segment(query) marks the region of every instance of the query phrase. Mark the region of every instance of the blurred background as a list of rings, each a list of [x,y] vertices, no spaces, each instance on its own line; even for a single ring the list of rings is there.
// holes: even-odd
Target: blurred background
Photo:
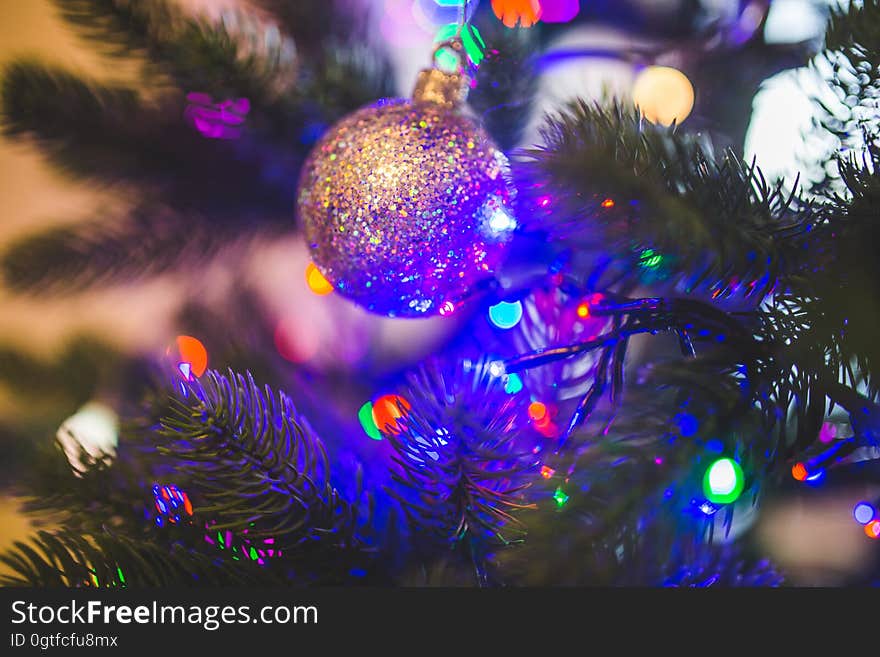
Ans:
[[[537,142],[542,114],[575,97],[598,99],[608,94],[635,99],[660,122],[677,121],[711,133],[717,143],[758,161],[768,179],[783,178],[792,185],[822,178],[814,163],[833,145],[814,126],[817,97],[834,106],[822,81],[824,64],[811,59],[820,48],[829,10],[838,0],[562,0],[548,3],[541,22],[531,27],[542,49],[535,98],[515,147]],[[317,295],[304,274],[310,258],[300,236],[293,232],[278,239],[249,241],[232,253],[218,252],[197,276],[175,271],[45,298],[0,287],[0,371],[24,354],[47,373],[74,358],[80,345],[94,341],[123,354],[161,355],[181,332],[180,318],[195,302],[220,308],[245,286],[255,307],[272,318],[274,346],[285,359],[323,373],[365,372],[374,377],[412,363],[441,344],[453,328],[437,320],[406,321],[375,317],[333,295]],[[756,536],[793,584],[817,585],[842,583],[868,567],[875,547],[852,520],[852,502],[880,491],[849,489],[807,492],[774,501],[764,508]],[[129,201],[124,186],[101,187],[64,175],[28,140],[0,137],[0,252],[32,233],[111,215]],[[23,56],[59,64],[100,81],[133,83],[141,73],[142,60],[107,58],[79,38],[59,16],[57,3],[46,0],[0,0],[0,68]],[[455,20],[455,3],[438,0],[352,0],[351,9],[370,22],[372,36],[390,52],[393,68],[391,84],[399,95],[410,95],[417,72],[428,64],[437,35]],[[2,448],[15,455],[15,439],[25,427],[61,424],[78,409],[63,390],[55,396],[0,375],[0,427],[5,428]],[[26,535],[31,527],[10,497],[0,496],[0,551]],[[189,11],[220,20],[246,5],[245,0],[179,0]],[[527,23],[531,3],[492,2],[499,22]],[[93,404],[78,421],[97,422],[113,441],[114,419]],[[491,51],[491,40],[478,49]]]

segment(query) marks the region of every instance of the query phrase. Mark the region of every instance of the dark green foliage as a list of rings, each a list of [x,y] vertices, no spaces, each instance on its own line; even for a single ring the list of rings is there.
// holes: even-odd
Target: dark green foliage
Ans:
[[[479,21],[477,25],[486,44],[487,53],[476,74],[476,86],[470,93],[468,102],[502,150],[508,151],[520,143],[531,108],[531,101],[537,88],[537,74],[533,63],[539,55],[537,33],[530,30],[509,30],[493,16],[484,15],[486,20]]]
[[[93,338],[83,336],[70,341],[59,355],[50,362],[26,354],[9,346],[0,348],[0,381],[17,395],[41,398],[47,402],[54,400],[59,401],[72,410],[93,396],[101,381],[105,381],[112,372],[123,368],[123,359],[121,355]]]
[[[72,473],[59,449],[36,455],[31,479],[22,480],[32,510],[60,512],[62,527],[2,556],[15,573],[6,583],[75,586],[136,584],[199,583],[349,583],[355,579],[425,585],[776,585],[780,580],[773,569],[734,546],[718,545],[732,519],[733,505],[713,513],[697,507],[704,470],[720,453],[736,458],[746,473],[743,503],[771,492],[793,459],[815,453],[821,423],[835,406],[843,407],[861,444],[880,441],[876,372],[880,359],[875,332],[880,316],[877,265],[878,150],[838,162],[845,191],[808,202],[764,181],[759,169],[695,135],[645,124],[633,108],[576,103],[546,123],[544,145],[519,157],[521,219],[537,241],[549,234],[559,278],[574,299],[602,293],[589,312],[607,319],[599,335],[581,335],[573,345],[542,345],[506,361],[510,373],[596,352],[595,365],[573,382],[584,397],[562,397],[559,380],[533,392],[577,418],[563,441],[531,440],[522,397],[508,395],[485,361],[426,366],[410,377],[402,419],[384,430],[394,485],[388,489],[408,521],[398,534],[395,517],[379,528],[356,474],[355,492],[346,500],[332,482],[323,445],[286,394],[258,386],[250,374],[208,372],[199,380],[150,391],[142,418],[125,427],[115,461],[91,460],[85,473]],[[184,261],[197,263],[237,237],[288,228],[298,167],[316,138],[332,121],[389,90],[388,62],[366,45],[365,22],[339,2],[262,2],[292,42],[266,25],[237,14],[214,26],[183,16],[171,3],[75,0],[59,4],[65,17],[119,55],[130,49],[146,58],[150,93],[83,81],[61,70],[20,62],[8,67],[3,80],[3,127],[10,136],[32,135],[71,173],[137,185],[131,214],[21,241],[3,256],[3,275],[17,288],[45,292],[157,273]],[[517,142],[534,86],[532,33],[484,30],[488,44],[502,53],[485,61],[471,102],[505,148]],[[827,45],[842,74],[834,84],[854,113],[831,130],[873,132],[859,112],[876,102],[880,4],[873,0],[832,19]],[[290,386],[305,377],[271,365],[268,329],[224,339],[225,310],[209,316],[193,304],[184,323],[217,338],[220,362],[260,367],[265,380]],[[0,353],[0,365],[33,394],[47,378],[81,403],[107,377],[100,368],[79,365],[75,349],[59,370]],[[252,107],[238,140],[207,140],[184,121],[187,92],[209,93],[215,101],[247,96]],[[203,540],[207,528],[259,539],[274,538],[286,554],[261,568]],[[186,489],[196,512],[181,524],[150,522],[153,482]],[[630,338],[668,332],[683,354],[652,356],[638,369],[627,356]],[[258,312],[252,300],[233,299],[241,324]],[[339,422],[333,446],[348,438]]]
[[[1,554],[0,558],[15,574],[2,577],[0,581],[6,586],[76,587],[153,586],[186,585],[226,585],[261,584],[266,587],[274,582],[271,577],[250,561],[221,560],[189,550],[179,544],[168,547],[145,541],[139,541],[109,532],[86,534],[73,530],[60,530],[55,532],[41,531],[29,543],[15,542],[15,550]]]
[[[82,289],[106,283],[116,283],[157,275],[177,266],[194,270],[203,265],[222,248],[229,248],[237,234],[226,225],[210,227],[210,222],[155,206],[144,206],[128,213],[120,219],[106,219],[93,223],[84,223],[63,229],[54,228],[38,234],[28,235],[11,245],[0,261],[0,266],[5,283],[14,289],[42,294]],[[36,268],[33,263],[47,263],[46,267]]]
[[[187,17],[176,4],[160,0],[61,0],[58,4],[63,17],[79,29],[84,36],[99,43],[110,54],[129,56],[133,54],[146,55],[148,63],[156,69],[171,76],[175,84],[185,91],[198,91],[221,96],[244,96],[264,103],[275,98],[281,90],[278,83],[288,78],[288,85],[295,70],[293,56],[285,56],[279,39],[274,44],[246,32],[250,25],[234,25],[244,34],[233,34],[226,23],[209,24]],[[252,47],[259,43],[258,51]]]
[[[129,215],[117,212],[103,221],[43,236],[27,237],[7,251],[3,265],[6,282],[20,289],[59,292],[115,278],[157,274],[186,261],[194,265],[243,234],[251,237],[258,231],[292,227],[298,169],[319,133],[335,119],[391,91],[388,62],[362,41],[341,39],[347,32],[330,19],[338,8],[329,3],[310,13],[339,28],[340,42],[317,53],[302,51],[275,27],[240,14],[226,16],[219,25],[185,16],[175,5],[159,0],[132,3],[125,0],[75,0],[59,3],[63,16],[112,53],[143,55],[149,65],[145,91],[87,81],[61,69],[27,61],[15,61],[2,72],[2,127],[8,136],[34,136],[58,166],[70,174],[137,186]],[[236,98],[248,99],[249,109],[237,140],[213,139],[203,136],[187,118],[189,92],[205,93],[216,103]],[[316,38],[316,33],[300,29],[293,37]]]
[[[391,476],[402,488],[389,491],[399,499],[412,523],[413,542],[438,541],[442,545],[452,546],[457,543],[506,544],[523,536],[524,528],[514,515],[517,510],[528,507],[524,492],[528,486],[526,473],[534,470],[519,441],[522,428],[522,405],[504,392],[502,382],[489,374],[487,361],[445,367],[432,362],[409,377],[409,389],[403,396],[413,402],[394,426],[380,427],[394,450],[392,458],[396,464]]]
[[[527,188],[530,196],[522,203],[539,207],[538,198],[548,197],[552,200],[547,213],[538,212],[533,222],[536,230],[548,220],[550,235],[585,258],[592,254],[611,254],[612,262],[596,285],[600,289],[619,281],[638,282],[646,252],[659,255],[663,262],[663,274],[689,293],[703,286],[726,296],[737,282],[755,282],[745,290],[759,298],[774,286],[780,275],[797,266],[798,238],[816,221],[810,209],[785,196],[780,187],[767,185],[756,167],[744,164],[729,151],[719,159],[698,138],[678,130],[656,127],[640,119],[638,110],[615,104],[607,108],[578,101],[556,116],[549,118],[543,130],[544,145],[525,152],[520,169],[520,177],[543,182]],[[614,202],[613,208],[601,206],[607,198]]]
[[[280,545],[293,547],[307,542],[320,540],[341,549],[357,547],[356,512],[329,483],[329,467],[323,445],[296,411],[287,395],[258,387],[251,377],[229,372],[228,377],[210,370],[202,379],[191,384],[169,400],[168,410],[161,422],[163,439],[155,446],[199,491],[206,504],[202,512],[219,517],[217,529],[249,530],[252,537],[275,537]]]

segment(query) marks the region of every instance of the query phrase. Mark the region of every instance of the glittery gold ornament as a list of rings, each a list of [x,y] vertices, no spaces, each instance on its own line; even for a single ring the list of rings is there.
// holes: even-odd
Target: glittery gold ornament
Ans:
[[[477,122],[468,115],[464,103],[468,81],[464,75],[431,69],[421,72],[413,98],[383,100],[359,110],[330,128],[309,156],[300,179],[298,211],[316,265],[338,292],[373,312],[391,316],[423,316],[448,311],[478,283],[492,275],[516,226],[511,206],[513,194],[507,159]]]

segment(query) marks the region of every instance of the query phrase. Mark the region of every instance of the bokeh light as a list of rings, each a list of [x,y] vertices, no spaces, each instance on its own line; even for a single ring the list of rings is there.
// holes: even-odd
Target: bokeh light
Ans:
[[[489,317],[492,324],[501,329],[510,329],[517,325],[523,316],[523,309],[522,304],[519,300],[512,303],[502,301],[495,305],[489,307]]]
[[[870,503],[862,501],[854,505],[853,514],[855,519],[859,524],[866,525],[870,523],[875,518],[876,510]]]
[[[523,389],[523,383],[521,378],[515,373],[511,373],[513,374],[508,375],[504,388],[508,394],[515,394],[519,392]]]
[[[670,67],[660,66],[650,66],[641,71],[636,78],[632,91],[633,102],[639,107],[643,116],[650,122],[667,126],[674,122],[680,124],[689,116],[693,108],[695,97],[693,86],[689,80],[682,72]]]
[[[366,434],[373,440],[382,440],[382,436],[374,420],[373,413],[373,403],[370,400],[360,407],[358,414],[359,421]]]
[[[836,438],[837,432],[837,426],[829,422],[824,422],[820,430],[819,437],[819,441],[825,444],[829,443]]]
[[[807,470],[804,464],[799,462],[793,466],[791,471],[794,479],[798,481],[803,481],[807,479],[808,474]]]
[[[580,0],[540,0],[541,12],[540,20],[545,23],[564,23],[569,22],[575,18],[580,11]]]
[[[380,396],[373,404],[372,415],[375,426],[380,430],[390,431],[394,431],[398,430],[398,419],[405,417],[406,413],[411,408],[411,404],[402,396],[391,394]]]
[[[288,317],[279,321],[275,329],[274,338],[275,347],[279,354],[286,360],[293,363],[301,364],[309,361],[318,353],[321,339],[317,328],[312,322],[295,317]]]
[[[531,27],[540,19],[542,11],[540,0],[491,0],[491,6],[496,17],[503,22],[506,27],[513,28],[518,24],[522,27]]]
[[[875,520],[864,526],[864,531],[868,537],[876,540],[880,538],[880,520]]]
[[[553,497],[557,504],[560,508],[566,504],[571,497],[565,493],[561,487],[558,487],[554,493]]]
[[[738,463],[732,459],[726,457],[714,461],[706,471],[703,481],[703,493],[710,502],[718,504],[728,504],[734,502],[740,495],[743,489],[744,481],[743,471]]]
[[[548,410],[546,405],[538,400],[534,402],[530,403],[527,410],[529,418],[536,423],[542,423],[548,419]]]
[[[56,437],[75,471],[82,472],[86,470],[86,464],[82,462],[82,450],[95,460],[115,455],[119,431],[119,417],[113,408],[99,402],[89,402],[62,423],[57,432]]]
[[[485,56],[486,45],[478,29],[472,25],[466,25],[462,30],[460,36],[466,55],[474,67],[479,67]],[[443,48],[436,54],[436,62],[443,70],[457,70],[459,66],[459,58],[454,52],[447,48]],[[459,27],[457,23],[450,23],[440,28],[434,39],[436,45],[450,40],[455,37]]]
[[[175,340],[174,344],[166,350],[166,356],[172,359],[178,372],[184,380],[190,381],[195,377],[199,377],[206,371],[208,364],[208,353],[202,342],[194,337],[186,335],[178,335]]]
[[[314,263],[309,263],[306,269],[305,274],[308,287],[313,293],[319,296],[324,296],[329,294],[334,290],[333,286],[330,282],[317,267]]]

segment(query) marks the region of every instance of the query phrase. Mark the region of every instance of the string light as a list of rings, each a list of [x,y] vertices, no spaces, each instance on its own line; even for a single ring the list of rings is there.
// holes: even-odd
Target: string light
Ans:
[[[602,207],[606,209],[610,209],[615,207],[615,202],[613,199],[607,198],[601,203],[601,207]]]
[[[523,315],[523,308],[520,301],[516,301],[511,303],[502,301],[490,307],[488,312],[490,321],[497,327],[501,329],[509,329],[515,327],[519,322]]]
[[[816,482],[822,479],[827,468],[832,467],[847,457],[859,446],[853,437],[842,440],[837,440],[828,448],[804,462],[798,462],[792,468],[792,475],[797,481],[808,482]]]
[[[876,540],[880,538],[880,520],[875,520],[865,525],[864,530],[868,537]]]
[[[709,501],[716,504],[728,504],[734,502],[740,495],[744,486],[744,477],[743,472],[739,464],[731,458],[724,457],[713,462],[707,469],[703,479],[703,493]]]
[[[173,484],[163,485],[155,484],[152,488],[154,499],[154,504],[160,515],[156,516],[155,520],[157,525],[162,526],[164,518],[172,524],[178,524],[181,520],[181,511],[189,516],[193,516],[193,508],[188,495]]]
[[[329,294],[334,290],[333,286],[329,281],[317,267],[314,263],[309,263],[305,271],[306,282],[311,292],[319,296],[324,296]]]
[[[579,318],[584,319],[588,318],[590,315],[590,305],[586,302],[582,302],[577,306],[576,313]]]
[[[451,301],[447,300],[440,306],[439,311],[440,316],[447,316],[451,314],[455,311],[456,305]]]
[[[537,423],[548,420],[548,411],[547,407],[543,402],[536,401],[529,404],[527,411],[530,419]]]
[[[511,373],[507,378],[504,389],[509,394],[515,394],[519,392],[523,389],[523,383],[520,377],[515,373]]]
[[[561,486],[556,489],[554,493],[553,498],[556,502],[558,507],[560,508],[566,504],[570,498],[563,490]]]
[[[541,467],[540,474],[545,479],[550,479],[555,473],[555,469],[545,465]]]
[[[643,250],[640,255],[639,264],[646,269],[657,269],[662,263],[664,257],[652,249],[648,248]]]
[[[791,471],[794,479],[798,481],[805,481],[808,475],[806,468],[802,462],[798,462],[793,466]]]

